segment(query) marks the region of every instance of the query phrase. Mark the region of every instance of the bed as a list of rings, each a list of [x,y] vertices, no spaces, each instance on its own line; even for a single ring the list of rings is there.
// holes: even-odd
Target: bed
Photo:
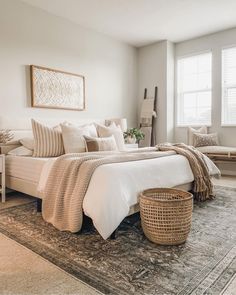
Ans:
[[[193,175],[187,159],[180,155],[172,154],[167,156],[154,159],[141,160],[137,162],[129,162],[106,164],[99,167],[95,170],[90,181],[83,203],[83,213],[92,219],[94,225],[102,237],[106,239],[111,235],[125,217],[139,211],[138,200],[138,196],[139,192],[145,189],[153,187],[177,187],[186,190],[191,190],[193,179]],[[43,197],[43,193],[47,178],[57,158],[39,158],[11,156],[6,156],[6,187],[22,192],[40,199]],[[217,168],[209,159],[208,164],[210,171],[210,175],[216,175],[220,173]],[[22,136],[22,132],[18,132],[16,136]]]
[[[94,225],[102,237],[106,239],[111,235],[125,217],[139,211],[138,199],[138,195],[142,190],[153,187],[176,187],[185,190],[191,190],[193,175],[187,159],[180,155],[173,155],[155,159],[143,160],[136,162],[127,162],[102,165],[96,169],[92,177],[83,202],[83,213],[92,219]],[[43,191],[49,174],[56,160],[57,159],[36,158],[28,157],[6,156],[6,173],[7,187],[36,197],[40,199],[43,195]],[[219,172],[212,164],[209,171],[213,175]]]

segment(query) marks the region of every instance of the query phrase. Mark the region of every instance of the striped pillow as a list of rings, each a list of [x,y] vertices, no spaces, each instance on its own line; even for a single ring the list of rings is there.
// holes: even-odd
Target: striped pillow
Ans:
[[[34,143],[35,141],[34,148],[33,157],[55,157],[64,154],[64,150],[61,131],[57,128],[51,128],[43,125],[33,119],[31,120],[32,124],[32,128],[34,137]]]

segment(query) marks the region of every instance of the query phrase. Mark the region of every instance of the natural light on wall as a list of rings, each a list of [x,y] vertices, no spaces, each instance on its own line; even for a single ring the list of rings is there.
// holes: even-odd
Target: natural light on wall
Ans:
[[[236,47],[232,47],[234,48],[228,48],[223,50],[222,53],[222,125],[236,125]]]
[[[211,125],[211,121],[212,81],[212,55],[211,51],[206,53],[200,54],[188,57],[178,59],[177,64],[177,126],[188,126]]]

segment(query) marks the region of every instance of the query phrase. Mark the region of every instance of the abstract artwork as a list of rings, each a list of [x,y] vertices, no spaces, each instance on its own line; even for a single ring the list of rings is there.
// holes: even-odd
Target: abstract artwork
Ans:
[[[31,87],[32,105],[33,107],[46,108],[64,109],[73,110],[85,110],[85,79],[83,76],[62,71],[47,68],[38,66],[31,65]]]

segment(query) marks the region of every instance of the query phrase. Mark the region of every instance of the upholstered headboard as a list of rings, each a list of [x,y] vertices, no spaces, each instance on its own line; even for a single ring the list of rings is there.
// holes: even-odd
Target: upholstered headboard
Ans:
[[[31,117],[26,118],[22,117],[12,117],[0,116],[0,130],[3,129],[9,129],[14,135],[14,140],[17,140],[24,137],[32,136],[31,119]],[[105,120],[103,119],[81,119],[55,118],[51,119],[43,118],[35,118],[34,116],[34,119],[48,126],[55,126],[63,122],[67,121],[74,124],[78,125],[82,125],[94,122],[97,123],[101,124],[105,124]]]

